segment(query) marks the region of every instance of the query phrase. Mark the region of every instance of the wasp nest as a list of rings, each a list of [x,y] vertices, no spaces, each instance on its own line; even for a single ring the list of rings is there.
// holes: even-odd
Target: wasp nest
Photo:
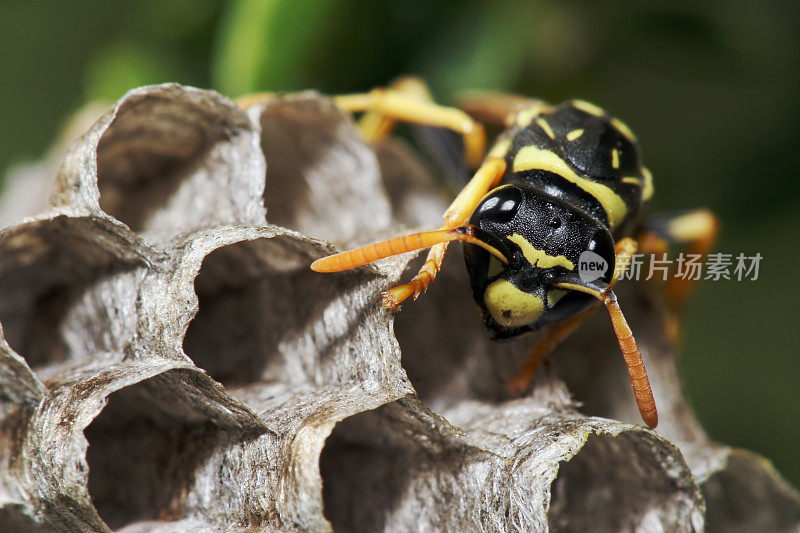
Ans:
[[[10,187],[2,216],[14,222],[0,232],[0,412],[0,531],[440,530],[459,531],[600,530],[786,530],[800,527],[798,496],[758,456],[709,443],[681,395],[657,300],[633,286],[621,296],[647,359],[662,419],[658,433],[638,425],[627,377],[606,316],[599,315],[569,341],[539,373],[533,391],[525,398],[510,398],[504,389],[533,340],[496,344],[489,341],[473,307],[456,248],[430,293],[395,318],[378,305],[380,292],[399,279],[412,256],[334,275],[313,274],[308,264],[334,249],[397,233],[400,226],[435,226],[446,202],[412,151],[396,140],[374,149],[363,144],[351,120],[320,95],[307,93],[264,101],[244,111],[216,93],[171,84],[133,89],[67,150],[48,200],[32,185],[53,166],[46,163],[26,173],[28,186]]]

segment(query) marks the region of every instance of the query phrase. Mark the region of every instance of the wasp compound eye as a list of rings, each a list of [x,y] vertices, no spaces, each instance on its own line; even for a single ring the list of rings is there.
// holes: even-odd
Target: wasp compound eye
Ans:
[[[517,187],[510,186],[501,188],[484,200],[482,204],[477,208],[476,214],[483,219],[487,219],[498,222],[508,222],[513,219],[522,201],[522,193]]]
[[[593,252],[601,257],[613,267],[615,258],[615,245],[612,237],[607,231],[601,230],[597,230],[587,244],[587,250]]]

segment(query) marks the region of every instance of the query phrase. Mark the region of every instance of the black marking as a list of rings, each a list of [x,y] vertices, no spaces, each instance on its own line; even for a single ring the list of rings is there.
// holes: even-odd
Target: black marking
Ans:
[[[557,107],[546,117],[556,135],[557,152],[580,174],[590,177],[600,182],[619,179],[624,176],[638,176],[641,162],[638,146],[630,141],[625,135],[612,125],[609,118],[591,115],[568,104]],[[584,133],[572,142],[566,139],[567,134],[576,129],[583,129]],[[617,149],[619,156],[619,169],[614,169],[612,163],[612,149]]]
[[[608,216],[604,208],[594,196],[576,184],[552,172],[541,170],[528,170],[509,175],[508,182],[531,188],[553,198],[573,206],[590,215],[606,227],[610,226]]]

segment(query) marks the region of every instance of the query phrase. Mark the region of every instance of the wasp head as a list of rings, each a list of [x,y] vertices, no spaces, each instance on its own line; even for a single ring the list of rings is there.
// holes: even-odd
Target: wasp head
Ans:
[[[585,293],[555,288],[556,283],[579,276],[584,282],[607,286],[611,280],[615,264],[614,242],[611,235],[602,223],[590,215],[546,194],[516,185],[507,185],[495,189],[483,199],[471,216],[470,224],[479,230],[483,239],[505,254],[508,259],[505,263],[478,246],[465,244],[465,259],[475,300],[481,309],[487,326],[497,338],[507,338],[537,328],[546,323],[576,315],[590,306],[596,299]]]

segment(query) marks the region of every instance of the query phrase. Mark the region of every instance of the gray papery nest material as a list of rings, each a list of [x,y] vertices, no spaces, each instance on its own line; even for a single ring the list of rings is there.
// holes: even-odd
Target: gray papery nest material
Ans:
[[[658,298],[637,286],[621,287],[621,299],[645,355],[662,418],[658,433],[640,426],[622,361],[605,314],[594,316],[540,371],[530,396],[509,398],[505,385],[534,341],[530,338],[502,344],[489,341],[472,302],[456,245],[430,293],[395,317],[378,305],[379,292],[398,280],[414,253],[336,275],[315,274],[309,262],[341,247],[393,235],[405,227],[435,227],[447,201],[411,150],[397,140],[372,149],[362,142],[351,120],[318,94],[306,93],[265,101],[244,111],[216,93],[171,84],[133,89],[67,150],[45,211],[24,212],[44,202],[38,187],[15,186],[5,201],[4,220],[15,220],[0,232],[0,358],[0,531],[186,531],[255,530],[528,531],[532,530],[755,531],[797,530],[800,525],[800,499],[761,457],[709,442],[682,396]]]

